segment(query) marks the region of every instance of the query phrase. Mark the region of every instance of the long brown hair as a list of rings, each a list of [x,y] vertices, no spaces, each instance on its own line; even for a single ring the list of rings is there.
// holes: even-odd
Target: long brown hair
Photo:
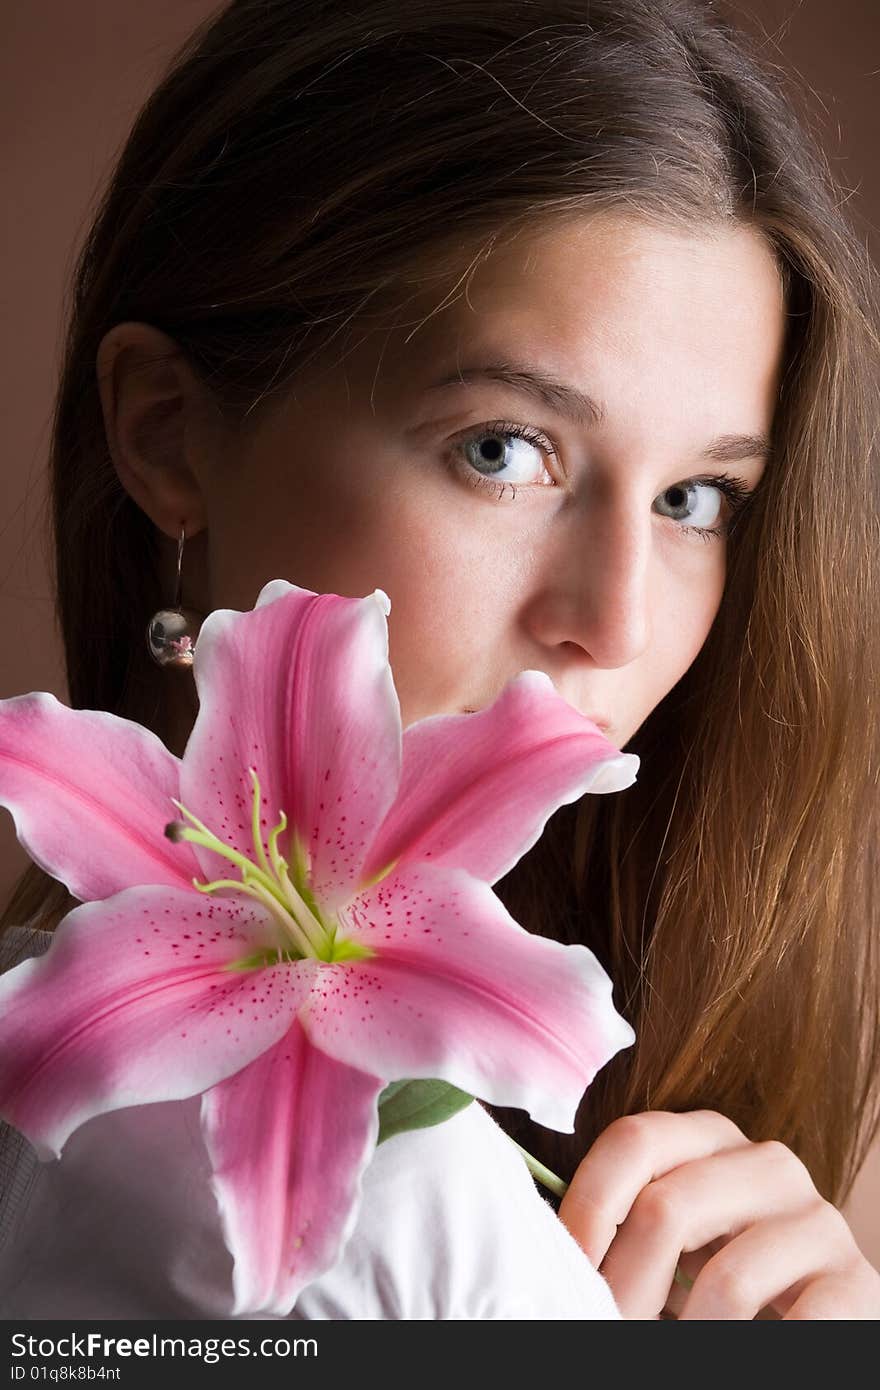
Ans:
[[[145,651],[144,622],[162,604],[156,529],[121,487],[109,456],[94,370],[98,342],[113,324],[132,318],[159,326],[177,342],[232,417],[242,420],[267,396],[288,389],[308,361],[368,318],[372,304],[396,303],[475,249],[549,220],[614,208],[664,224],[713,227],[733,218],[759,229],[776,257],[786,287],[788,334],[770,466],[728,545],[728,580],[719,615],[698,658],[626,746],[642,758],[637,783],[625,793],[564,806],[496,892],[529,929],[592,946],[613,977],[617,1004],[634,1025],[638,1042],[603,1070],[586,1096],[575,1137],[550,1134],[510,1111],[503,1121],[564,1176],[612,1118],[646,1108],[717,1108],[755,1139],[776,1136],[800,1153],[826,1197],[842,1201],[877,1124],[880,1069],[878,693],[880,626],[876,290],[867,256],[839,210],[842,199],[819,148],[793,115],[784,79],[712,5],[688,0],[365,0],[350,7],[310,0],[237,0],[194,32],[138,116],[79,257],[56,407],[51,458],[55,583],[71,705],[125,714],[168,736],[162,676]],[[7,906],[3,926],[38,916],[52,925],[75,901],[39,868],[29,866]]]

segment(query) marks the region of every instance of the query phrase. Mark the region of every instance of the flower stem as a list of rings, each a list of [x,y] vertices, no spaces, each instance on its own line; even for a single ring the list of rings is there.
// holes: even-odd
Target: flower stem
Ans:
[[[564,1196],[569,1185],[543,1165],[515,1141],[512,1141],[523,1157],[533,1177],[551,1192],[560,1197]]]

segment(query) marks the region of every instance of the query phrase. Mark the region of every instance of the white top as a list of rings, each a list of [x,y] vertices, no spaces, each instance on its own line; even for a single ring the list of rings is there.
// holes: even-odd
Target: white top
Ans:
[[[60,1159],[40,1164],[31,1146],[15,1132],[0,1124],[0,1306],[1,1319],[231,1318],[232,1261],[223,1241],[199,1120],[200,1098],[187,1100],[131,1107],[89,1120],[70,1136]],[[304,1289],[289,1319],[620,1319],[610,1290],[536,1188],[517,1150],[489,1114],[475,1103],[440,1125],[399,1135],[380,1145],[364,1176],[362,1205],[357,1225],[336,1267]],[[50,933],[28,934],[30,954],[39,954],[51,941]],[[0,944],[21,950],[22,927]]]

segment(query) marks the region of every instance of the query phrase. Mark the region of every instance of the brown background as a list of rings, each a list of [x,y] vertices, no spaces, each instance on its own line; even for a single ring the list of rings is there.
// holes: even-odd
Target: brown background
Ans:
[[[201,0],[50,0],[7,0],[3,17],[4,40],[0,57],[0,129],[4,130],[2,180],[8,194],[1,273],[5,331],[0,362],[3,452],[0,462],[0,699],[39,688],[67,700],[47,578],[44,478],[64,300],[70,271],[99,189],[138,109],[173,49],[218,5]],[[810,117],[847,192],[850,212],[876,259],[880,253],[880,178],[876,155],[880,101],[880,2],[867,0],[739,0],[737,12],[763,35],[773,56],[797,76]],[[0,807],[0,903],[27,860],[15,838],[10,815]]]

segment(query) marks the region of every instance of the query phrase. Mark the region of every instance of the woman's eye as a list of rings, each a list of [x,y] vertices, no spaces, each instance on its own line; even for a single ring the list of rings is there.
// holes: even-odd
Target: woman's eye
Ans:
[[[541,453],[553,456],[555,451],[550,441],[538,431],[525,426],[496,422],[472,433],[454,446],[456,461],[460,456],[466,481],[500,495],[509,488],[514,496],[518,486],[553,485],[555,480],[542,462]]]
[[[718,486],[697,480],[668,487],[656,500],[661,507],[661,514],[668,515],[671,519],[687,523],[686,529],[707,530],[715,526],[722,512],[724,497]],[[669,511],[662,511],[663,506],[668,507]]]

